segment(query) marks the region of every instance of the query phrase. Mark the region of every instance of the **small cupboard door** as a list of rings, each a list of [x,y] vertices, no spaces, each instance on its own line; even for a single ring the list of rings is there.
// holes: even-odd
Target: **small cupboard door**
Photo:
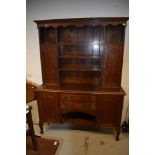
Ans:
[[[105,69],[103,73],[103,78],[104,76],[103,82],[104,80],[102,87],[120,87],[121,83],[121,74],[122,70],[123,56],[124,45],[125,27],[122,25],[108,25],[110,26],[106,26],[105,31],[105,44],[106,60]]]
[[[40,50],[41,60],[42,72],[42,76],[44,85],[57,85],[55,86],[59,85],[59,77],[57,68],[58,68],[57,56],[56,49],[56,45],[41,45]]]
[[[46,85],[59,85],[59,81],[58,68],[57,50],[56,39],[56,29],[52,27],[41,27],[39,30],[40,49],[40,53],[41,61],[42,72],[43,84]]]
[[[101,126],[106,127],[112,127],[116,126],[120,124],[122,112],[123,100],[123,96],[115,95],[99,95],[98,111],[99,111],[98,121]]]
[[[58,104],[57,93],[41,92],[37,92],[37,101],[38,105],[39,117],[41,122],[56,122],[54,123],[58,122]]]

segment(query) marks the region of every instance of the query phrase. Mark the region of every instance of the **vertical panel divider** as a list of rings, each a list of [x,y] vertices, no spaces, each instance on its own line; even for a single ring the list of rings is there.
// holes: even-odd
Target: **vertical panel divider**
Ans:
[[[86,35],[87,31],[86,33],[86,28],[84,26],[83,30],[84,28],[84,51],[83,56],[87,57],[85,56],[87,56],[86,51],[87,42],[86,37],[87,33]]]
[[[103,64],[103,60],[101,58],[101,47],[100,46],[102,45],[101,38],[101,30],[102,30],[100,26],[99,28],[99,32],[98,30],[99,38],[99,44],[98,42],[99,46],[99,50],[98,57],[100,57],[99,62],[99,67],[102,68]]]
[[[59,81],[58,85],[59,87],[61,82],[60,79],[60,75],[59,77],[60,72],[58,68],[59,68],[59,64],[62,63],[58,61],[60,61],[59,56],[59,51],[60,53],[58,45],[59,46],[60,46],[58,40],[58,27],[55,27],[55,32],[56,46],[56,50],[57,56],[56,54],[57,64],[56,63],[57,67],[58,81]]]

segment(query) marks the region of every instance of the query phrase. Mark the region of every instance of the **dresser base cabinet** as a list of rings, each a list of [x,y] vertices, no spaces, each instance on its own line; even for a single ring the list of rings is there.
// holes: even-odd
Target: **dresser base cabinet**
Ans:
[[[100,93],[96,92],[90,92],[70,91],[66,91],[60,92],[52,90],[41,88],[43,89],[36,90],[37,104],[38,102],[39,118],[40,122],[39,123],[41,131],[42,134],[43,132],[43,124],[46,123],[50,123],[59,124],[68,123],[72,125],[87,125],[100,128],[114,128],[116,131],[116,140],[119,140],[120,128],[121,118],[123,103],[124,94],[122,90],[122,92],[104,92]]]

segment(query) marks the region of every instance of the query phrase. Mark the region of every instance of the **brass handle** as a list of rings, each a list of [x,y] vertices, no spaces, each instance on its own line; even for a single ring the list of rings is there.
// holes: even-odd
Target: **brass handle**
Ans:
[[[83,101],[85,102],[89,102],[90,101],[89,97],[85,96],[87,97],[83,97]]]
[[[89,111],[89,106],[84,106],[84,110],[87,111]]]

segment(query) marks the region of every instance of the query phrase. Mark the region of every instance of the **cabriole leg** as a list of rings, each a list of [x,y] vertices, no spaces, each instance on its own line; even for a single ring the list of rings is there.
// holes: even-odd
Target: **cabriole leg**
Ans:
[[[43,122],[39,122],[40,132],[42,135],[44,133],[43,128]]]
[[[116,129],[116,135],[115,140],[118,141],[119,141],[119,137],[121,129],[120,131],[120,127],[119,127],[117,128]]]

